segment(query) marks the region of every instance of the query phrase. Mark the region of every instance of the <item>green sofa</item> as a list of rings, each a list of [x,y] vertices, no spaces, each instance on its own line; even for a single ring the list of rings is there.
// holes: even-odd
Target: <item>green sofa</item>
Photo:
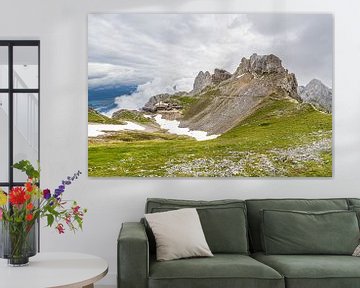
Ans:
[[[197,208],[205,236],[214,257],[185,259],[161,262],[155,261],[156,246],[153,234],[144,221],[123,224],[118,239],[118,288],[127,288],[253,288],[356,288],[360,287],[360,257],[354,257],[350,255],[334,254],[329,255],[322,253],[318,255],[301,253],[301,245],[295,255],[285,255],[269,254],[264,251],[264,242],[268,241],[267,248],[277,236],[270,235],[266,241],[262,228],[264,220],[264,211],[299,211],[308,211],[305,216],[296,214],[287,216],[282,225],[287,221],[293,221],[291,217],[310,217],[311,221],[317,217],[322,217],[332,225],[336,225],[330,216],[337,212],[346,222],[338,223],[338,227],[349,226],[352,231],[355,225],[357,242],[359,237],[357,216],[360,212],[360,199],[271,199],[202,201],[159,199],[147,199],[145,213],[162,212],[177,209],[191,207]],[[342,243],[341,238],[324,244],[336,247]],[[349,240],[346,245],[357,245]],[[289,242],[283,245],[293,244],[291,236]],[[270,221],[278,218],[274,217],[266,221]],[[308,220],[305,218],[304,227]],[[312,240],[317,239],[315,234]],[[351,217],[355,217],[355,223]],[[294,239],[295,245],[298,239]]]

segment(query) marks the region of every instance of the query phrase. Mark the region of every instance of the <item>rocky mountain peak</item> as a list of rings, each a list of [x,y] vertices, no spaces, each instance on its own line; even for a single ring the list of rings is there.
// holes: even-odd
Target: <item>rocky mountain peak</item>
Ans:
[[[241,62],[235,73],[236,75],[240,75],[246,73],[254,73],[258,74],[273,73],[282,73],[287,70],[282,66],[282,62],[280,58],[272,54],[268,55],[259,55],[255,53],[248,58],[250,59],[244,58],[246,57],[242,58]]]
[[[207,70],[206,72],[200,71],[196,77],[194,81],[192,93],[194,94],[199,92],[207,86],[211,84],[212,78],[211,74]]]
[[[289,71],[282,66],[282,62],[280,58],[273,54],[265,55],[259,55],[255,53],[248,58],[243,57],[233,77],[238,78],[245,74],[250,74],[254,77],[264,79],[264,82],[270,81],[271,85],[275,85],[280,88],[285,90],[289,96],[299,101],[301,101],[297,91],[298,85],[295,74],[287,72]]]
[[[306,86],[305,88],[310,89],[308,88],[313,88],[317,87],[319,89],[323,89],[324,87],[328,89],[329,89],[328,87],[319,80],[317,79],[312,79]]]
[[[200,92],[206,87],[210,85],[218,85],[219,83],[232,77],[231,73],[223,69],[219,69],[217,67],[211,75],[209,71],[204,72],[202,71],[199,72],[194,81],[193,88],[193,89],[190,93],[193,95]]]
[[[232,77],[232,74],[227,71],[223,69],[217,69],[217,67],[214,71],[214,73],[211,77],[211,82],[216,85],[223,81],[224,81]]]
[[[314,105],[326,110],[327,112],[331,112],[332,108],[332,89],[331,89],[324,84],[319,80],[317,79],[313,79],[304,87],[305,86],[300,86],[298,90],[298,92],[302,101],[314,104]]]

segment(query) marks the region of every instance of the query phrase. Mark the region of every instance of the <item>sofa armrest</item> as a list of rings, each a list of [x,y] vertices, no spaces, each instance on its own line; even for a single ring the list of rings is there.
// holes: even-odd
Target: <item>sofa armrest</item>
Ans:
[[[148,285],[149,263],[149,247],[148,240],[144,225],[140,223],[123,223],[119,235],[117,244],[118,260],[118,266],[117,270],[118,276],[118,288],[146,288]]]

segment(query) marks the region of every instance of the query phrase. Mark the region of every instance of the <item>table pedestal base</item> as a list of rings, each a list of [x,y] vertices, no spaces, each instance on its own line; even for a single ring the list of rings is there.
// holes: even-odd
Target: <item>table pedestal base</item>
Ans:
[[[90,284],[86,286],[83,286],[83,288],[94,288],[94,284]]]

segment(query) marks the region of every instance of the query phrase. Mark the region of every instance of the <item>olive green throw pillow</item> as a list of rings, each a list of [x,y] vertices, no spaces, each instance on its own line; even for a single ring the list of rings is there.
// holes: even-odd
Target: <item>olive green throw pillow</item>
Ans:
[[[336,211],[314,212],[293,211],[273,210],[262,210],[262,234],[263,248],[266,254],[318,254],[341,255],[352,255],[359,242],[359,229],[357,217],[355,211]]]

